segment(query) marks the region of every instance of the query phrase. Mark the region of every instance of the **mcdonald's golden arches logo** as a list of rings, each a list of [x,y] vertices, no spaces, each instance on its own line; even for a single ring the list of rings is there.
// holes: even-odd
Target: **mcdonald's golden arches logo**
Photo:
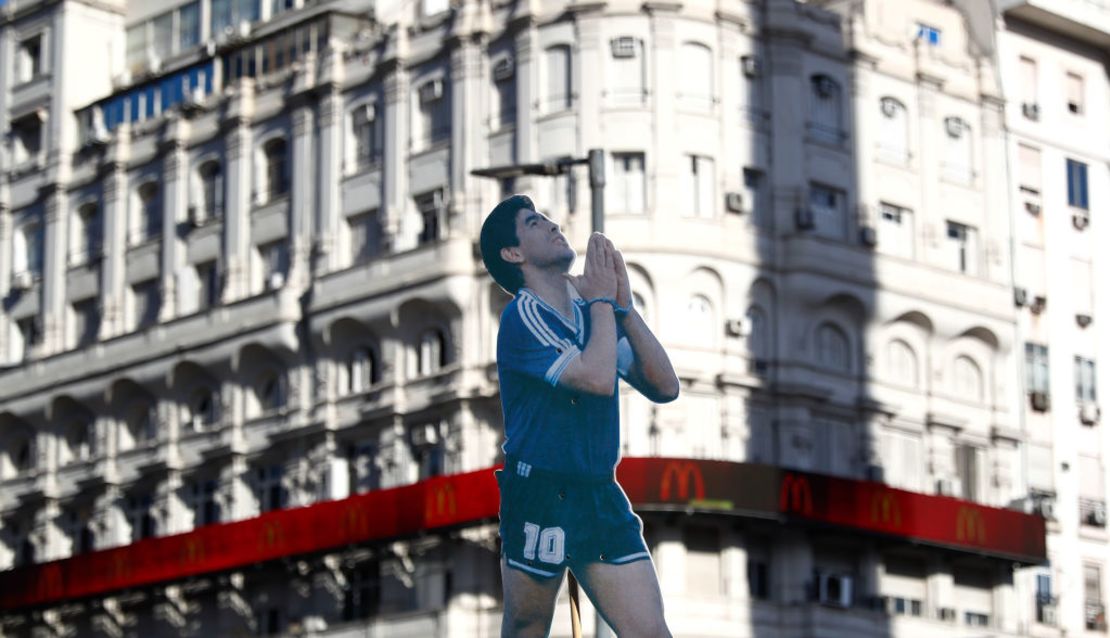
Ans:
[[[205,556],[205,550],[203,540],[198,537],[192,537],[187,539],[182,548],[181,563],[186,565],[202,561]]]
[[[369,532],[369,521],[367,513],[363,508],[357,505],[349,505],[344,509],[341,521],[341,529],[344,534],[349,535],[363,535]]]
[[[780,511],[787,512],[794,512],[809,516],[813,515],[813,500],[812,489],[808,477],[790,473],[785,473],[782,480],[780,491]]]
[[[426,490],[425,519],[435,519],[447,516],[454,516],[457,512],[457,501],[454,484],[442,482],[431,486]]]
[[[676,498],[680,500],[703,500],[705,496],[704,480],[700,467],[692,461],[669,461],[665,467],[662,476],[660,486],[660,494],[661,500],[666,501],[671,499],[672,484],[677,487]],[[694,494],[690,499],[691,480],[693,484]]]
[[[956,521],[956,532],[957,540],[971,543],[986,544],[986,527],[982,512],[977,509],[967,506],[961,506],[957,514]]]
[[[888,490],[880,490],[873,493],[871,501],[871,522],[896,527],[901,527],[902,523],[902,515],[901,506],[896,494]]]
[[[269,549],[282,544],[284,540],[284,531],[280,523],[276,521],[269,521],[264,524],[259,541],[259,548],[264,550]]]

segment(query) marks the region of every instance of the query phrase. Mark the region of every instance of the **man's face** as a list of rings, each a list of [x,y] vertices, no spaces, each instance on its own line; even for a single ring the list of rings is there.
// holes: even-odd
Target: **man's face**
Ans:
[[[512,255],[511,260],[518,263],[527,263],[540,268],[557,266],[568,272],[576,257],[576,254],[558,225],[542,213],[522,208],[516,216],[516,233],[520,244],[516,247],[504,249]]]

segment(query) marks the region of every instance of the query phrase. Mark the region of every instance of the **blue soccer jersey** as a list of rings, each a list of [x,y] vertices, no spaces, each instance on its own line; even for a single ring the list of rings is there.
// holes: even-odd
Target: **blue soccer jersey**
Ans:
[[[604,397],[584,393],[560,384],[561,377],[569,364],[585,349],[590,333],[590,314],[581,299],[575,299],[573,322],[566,318],[527,288],[523,288],[501,315],[497,347],[497,361],[506,437],[502,448],[506,455],[520,459],[538,468],[561,472],[598,475],[612,473],[619,459],[619,405],[616,387],[612,396]],[[632,362],[632,350],[618,323],[617,369],[620,377],[625,377]]]

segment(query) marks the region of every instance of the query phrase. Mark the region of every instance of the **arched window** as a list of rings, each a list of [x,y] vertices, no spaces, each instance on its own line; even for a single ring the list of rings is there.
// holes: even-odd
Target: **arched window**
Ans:
[[[972,141],[970,125],[963,119],[954,116],[945,118],[944,123],[944,164],[942,168],[942,173],[946,180],[965,184],[970,182],[972,178]]]
[[[747,310],[746,317],[748,324],[747,344],[749,355],[749,367],[752,372],[758,374],[765,373],[769,364],[770,355],[772,348],[766,314],[762,308],[753,305]]]
[[[694,295],[688,300],[686,310],[686,324],[687,334],[691,335],[692,340],[700,342],[710,346],[714,341],[715,329],[715,315],[713,305],[707,297],[702,295]]]
[[[495,130],[514,124],[516,117],[516,85],[515,62],[512,56],[505,54],[495,59],[492,64],[492,84],[494,95],[491,104],[491,127]]]
[[[266,196],[265,201],[273,200],[288,193],[289,165],[287,150],[287,145],[284,139],[279,138],[270,141],[265,144],[263,151],[265,158],[265,183],[262,189]]]
[[[614,103],[634,105],[642,103],[645,97],[646,74],[646,61],[642,39],[631,36],[620,36],[610,40],[611,56],[611,80],[605,83]]]
[[[138,221],[138,242],[156,238],[161,234],[162,226],[162,208],[158,183],[154,181],[148,181],[140,186],[138,190],[139,213],[141,217]]]
[[[546,49],[544,53],[544,67],[546,75],[546,92],[545,97],[546,111],[554,112],[570,108],[572,104],[572,60],[570,47],[566,45],[556,45]]]
[[[686,42],[681,45],[680,54],[678,86],[680,101],[694,107],[707,109],[712,106],[714,99],[714,68],[712,52],[708,46],[695,42]]]
[[[277,372],[269,372],[263,376],[257,388],[259,406],[263,413],[275,411],[285,407],[287,399],[287,389],[285,375]]]
[[[417,357],[417,373],[422,376],[432,374],[440,370],[446,363],[446,340],[441,330],[433,328],[424,332],[421,337]]]
[[[62,465],[85,461],[91,458],[93,454],[92,447],[92,422],[79,420],[67,426],[63,434],[62,448],[60,461]]]
[[[908,123],[906,107],[899,101],[892,97],[883,97],[880,101],[880,114],[878,140],[879,157],[886,161],[898,164],[904,164],[909,160]]]
[[[121,443],[129,441],[130,445],[120,447],[133,447],[152,442],[157,439],[157,414],[156,407],[153,403],[146,401],[137,401],[128,411],[125,424],[127,437]]]
[[[213,160],[204,163],[198,170],[200,182],[201,209],[203,214],[198,221],[216,218],[222,216],[224,203],[224,191],[222,169],[218,161]]]
[[[33,435],[26,435],[17,441],[14,450],[12,461],[13,468],[17,474],[32,471],[35,467],[35,448]]]
[[[101,238],[101,218],[98,203],[92,202],[81,206],[74,217],[74,228],[70,263],[75,265],[85,263],[100,254]]]
[[[30,222],[22,225],[14,235],[13,242],[13,273],[27,272],[37,277],[42,274],[44,245],[43,236],[43,226],[36,222]]]
[[[818,329],[816,335],[818,360],[824,367],[834,370],[846,372],[851,369],[851,361],[848,336],[839,327],[829,322],[824,322]]]
[[[362,169],[380,161],[381,143],[379,128],[380,120],[377,115],[377,109],[375,103],[366,103],[358,106],[351,112],[351,132],[353,140],[354,155],[352,159],[351,167],[356,170]]]
[[[377,363],[373,351],[367,347],[359,347],[348,358],[346,366],[346,377],[347,385],[344,393],[353,394],[365,391],[378,381]]]
[[[917,357],[912,347],[903,340],[895,339],[888,344],[886,353],[887,363],[887,368],[893,380],[901,385],[916,388],[919,384]]]
[[[954,389],[959,396],[974,401],[983,401],[983,377],[980,367],[969,357],[965,355],[959,355],[953,363],[953,377]]]
[[[220,416],[220,405],[218,392],[205,386],[194,391],[189,403],[189,421],[194,431],[204,431],[218,423]]]
[[[823,74],[818,74],[811,77],[811,104],[810,127],[812,137],[816,140],[824,143],[838,145],[842,143],[844,136],[843,132],[842,91],[840,84],[830,76]]]
[[[632,295],[633,305],[636,310],[644,321],[645,323],[649,323],[649,311],[644,298],[640,293],[633,292]]]

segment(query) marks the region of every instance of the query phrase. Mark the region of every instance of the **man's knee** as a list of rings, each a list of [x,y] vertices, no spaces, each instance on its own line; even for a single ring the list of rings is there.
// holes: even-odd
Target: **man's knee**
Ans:
[[[664,618],[661,614],[648,614],[627,619],[622,625],[613,627],[615,633],[620,637],[626,636],[648,638],[672,638]]]

